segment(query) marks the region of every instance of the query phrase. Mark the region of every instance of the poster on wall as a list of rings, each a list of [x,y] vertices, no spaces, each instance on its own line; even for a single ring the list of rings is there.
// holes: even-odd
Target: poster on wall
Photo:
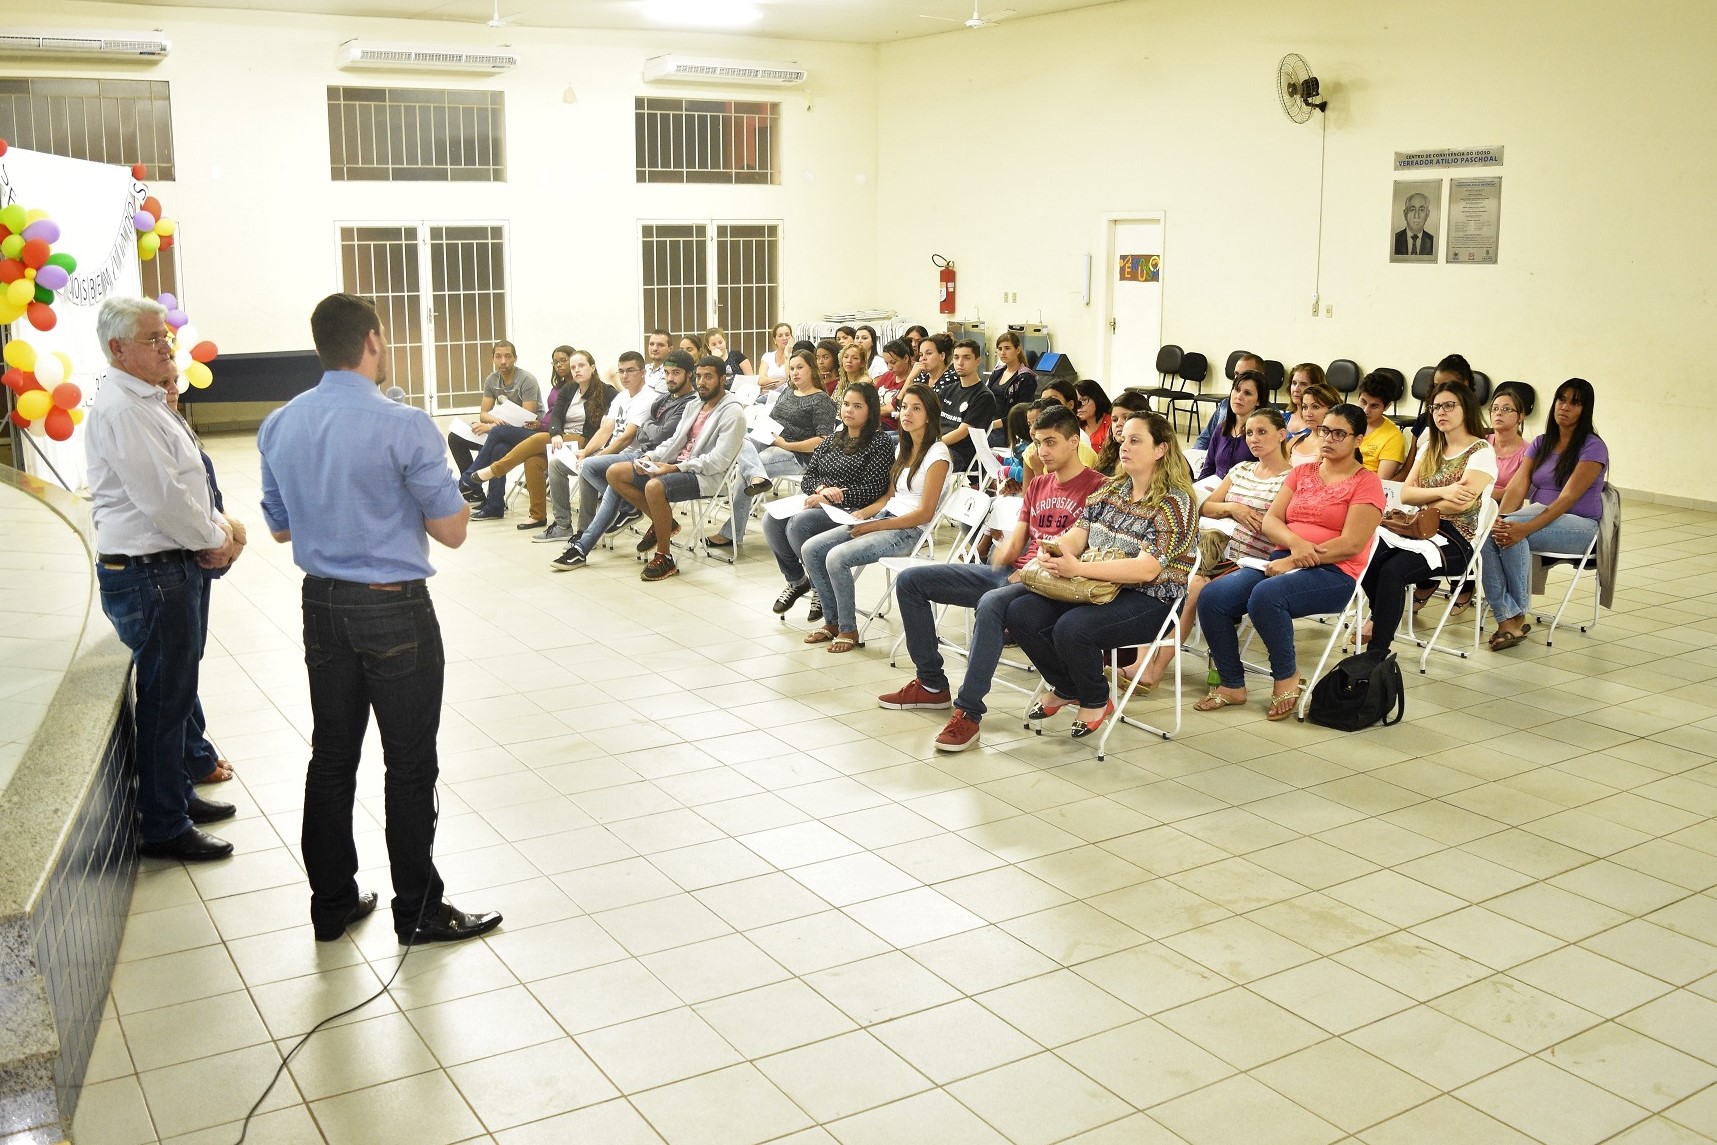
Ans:
[[[1477,264],[1493,264],[1497,262],[1500,219],[1501,176],[1451,179],[1449,185],[1449,207],[1445,225],[1446,261],[1450,263]]]
[[[1437,260],[1436,231],[1441,224],[1442,180],[1396,180],[1393,185],[1391,220],[1391,263],[1435,264]]]
[[[1154,254],[1119,255],[1119,281],[1128,282],[1154,283],[1160,281],[1161,265],[1161,256]]]

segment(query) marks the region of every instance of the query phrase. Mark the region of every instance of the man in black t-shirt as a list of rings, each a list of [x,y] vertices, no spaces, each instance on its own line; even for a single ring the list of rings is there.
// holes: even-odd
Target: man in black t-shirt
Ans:
[[[998,416],[995,399],[979,371],[980,350],[975,340],[963,339],[955,344],[952,356],[953,382],[944,384],[938,393],[942,406],[942,440],[951,450],[955,472],[965,471],[972,463],[978,443],[987,444],[987,428]]]

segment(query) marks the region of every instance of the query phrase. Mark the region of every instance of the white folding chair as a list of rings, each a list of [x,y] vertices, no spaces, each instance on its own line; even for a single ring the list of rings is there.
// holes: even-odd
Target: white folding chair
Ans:
[[[928,560],[935,561],[935,533],[942,523],[947,509],[957,496],[967,493],[975,493],[960,474],[951,474],[940,494],[936,508],[907,557],[911,558],[924,557]],[[872,623],[887,615],[893,596],[893,583],[895,572],[884,567],[885,582],[883,590],[872,607],[868,609],[861,607],[855,609],[861,621],[858,634],[861,647],[865,642],[865,635]],[[987,506],[988,496],[978,494],[984,497]]]
[[[920,556],[886,557],[877,562],[884,572],[887,580],[887,591],[892,597],[895,579],[906,569],[938,563],[954,564],[975,563],[982,559],[978,554],[979,544],[994,515],[991,509],[996,500],[987,494],[960,484],[950,495],[941,515],[943,521],[955,524],[959,531],[944,560],[940,563],[932,557]],[[900,632],[890,649],[890,664],[894,665],[904,640],[904,632]],[[934,614],[938,627],[948,606],[937,605]],[[951,643],[939,638],[941,642],[951,648]],[[964,653],[963,645],[958,651]]]
[[[740,457],[736,455],[714,493],[682,502],[688,513],[689,527],[671,541],[671,547],[687,551],[694,557],[712,559],[733,565],[739,557],[741,542],[736,535],[730,545],[712,549],[704,543],[705,538],[718,532],[721,524],[733,516],[735,495],[742,480],[740,473]]]
[[[1483,600],[1481,573],[1483,540],[1487,537],[1500,512],[1500,505],[1486,490],[1475,527],[1472,555],[1464,569],[1458,572],[1445,569],[1437,578],[1444,582],[1447,602],[1438,623],[1428,639],[1421,639],[1417,636],[1411,585],[1406,589],[1407,636],[1423,649],[1419,669],[1424,675],[1433,650],[1465,659],[1478,649],[1482,632]],[[1437,642],[1455,609],[1463,587],[1470,587],[1472,594],[1470,602],[1474,610],[1471,650],[1464,647],[1441,647]]]
[[[1305,720],[1313,687],[1323,674],[1325,668],[1344,634],[1350,627],[1356,632],[1362,629],[1366,604],[1362,586],[1365,575],[1380,543],[1375,532],[1365,552],[1364,561],[1357,573],[1352,594],[1341,610],[1334,612],[1309,614],[1295,619],[1314,621],[1331,626],[1332,630],[1324,646],[1314,671],[1308,676],[1301,676],[1306,681],[1295,716],[1301,723]],[[1242,664],[1247,671],[1273,678],[1268,664],[1245,663],[1244,655],[1256,634],[1253,629],[1242,647]]]
[[[1546,647],[1552,646],[1554,634],[1583,575],[1590,570],[1594,575],[1592,613],[1590,622],[1579,625],[1579,630],[1583,635],[1598,624],[1600,591],[1597,582],[1598,569],[1596,555],[1598,533],[1595,534],[1583,553],[1562,553],[1546,551],[1533,551],[1533,558],[1545,566],[1570,565],[1574,571],[1560,605],[1550,622],[1546,635]],[[1538,623],[1545,624],[1544,616],[1538,616]]]

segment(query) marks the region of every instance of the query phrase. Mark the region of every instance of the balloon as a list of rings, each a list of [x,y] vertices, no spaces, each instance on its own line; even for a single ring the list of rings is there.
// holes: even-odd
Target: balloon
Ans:
[[[18,411],[14,410],[9,416],[9,420],[16,426],[27,429],[31,426],[30,420],[22,417]]]
[[[132,165],[130,169],[133,179],[142,180],[147,177],[147,166],[140,162]]]
[[[176,309],[178,305],[176,296],[168,292],[163,292],[155,298],[157,302],[169,311]]]
[[[4,156],[8,148],[7,141],[0,137],[0,156]]]
[[[25,307],[34,299],[34,285],[32,281],[21,278],[7,285],[6,292],[6,297],[15,307]]]
[[[33,284],[33,296],[35,301],[44,304],[51,305],[54,298],[53,292],[45,287],[38,284]]]
[[[218,354],[218,347],[214,342],[205,340],[194,344],[191,351],[191,356],[195,361],[206,364],[214,359]]]
[[[75,407],[68,411],[71,420],[74,425],[80,424],[84,419],[84,410],[80,407]]]
[[[32,240],[39,239],[50,244],[59,241],[61,234],[58,224],[49,219],[42,219],[26,227],[23,234],[26,240]]]
[[[9,260],[17,260],[21,257],[26,240],[19,234],[13,234],[0,241],[0,255]]]
[[[49,244],[41,239],[27,239],[24,244],[22,255],[22,260],[27,268],[38,269],[44,265],[51,252]]]
[[[63,365],[54,354],[43,354],[38,357],[34,373],[38,380],[46,387],[52,389],[65,381],[66,376]]]
[[[183,394],[189,389],[190,385],[189,380],[185,377],[182,374],[177,381],[176,386],[178,394]]]
[[[56,441],[65,441],[71,437],[76,424],[72,421],[67,410],[56,408],[49,411],[44,420],[44,428],[49,438]]]
[[[56,351],[51,355],[60,361],[64,369],[65,378],[71,378],[74,372],[72,360],[69,355],[62,351]]]
[[[69,280],[69,276],[63,268],[58,266],[44,266],[37,273],[35,281],[38,286],[53,291],[61,290]]]
[[[173,247],[176,239],[176,235],[167,235],[162,237],[161,242],[161,250],[169,249]]]
[[[145,197],[139,209],[146,212],[153,218],[159,218],[163,212],[158,199],[153,196]]]
[[[144,261],[151,261],[156,255],[160,246],[160,238],[151,233],[145,233],[140,236],[138,240],[139,257]]]
[[[199,362],[194,362],[185,370],[185,375],[191,386],[201,389],[209,386],[212,381],[212,372],[207,365]]]
[[[56,252],[48,258],[47,265],[62,267],[68,275],[75,272],[78,264],[76,258],[68,252]]]
[[[52,387],[51,394],[54,405],[59,409],[68,410],[77,406],[81,403],[83,395],[80,388],[74,383],[66,381]]]
[[[195,327],[187,323],[182,325],[176,330],[175,337],[176,346],[179,350],[187,352],[202,340]]]
[[[6,344],[3,353],[4,362],[27,373],[35,368],[37,356],[33,348],[26,342],[19,340],[14,340]]]
[[[167,324],[176,331],[187,324],[189,318],[184,311],[174,306],[170,306],[166,318]]]
[[[141,234],[152,232],[156,224],[156,217],[146,211],[138,211],[132,219],[135,230]]]
[[[4,384],[6,388],[15,393],[23,393],[23,372],[15,368],[10,368],[0,375],[0,384]]]
[[[28,210],[25,216],[25,228],[20,229],[26,229],[31,224],[44,219],[48,218],[48,212],[44,209],[37,208]]]
[[[21,232],[28,225],[25,210],[21,204],[14,203],[0,210],[0,223],[15,233]]]
[[[26,310],[26,314],[30,323],[35,329],[45,332],[53,329],[57,323],[57,316],[52,307],[42,302],[37,301],[29,304]]]
[[[11,283],[25,276],[25,268],[22,262],[12,258],[8,258],[0,262],[0,283]],[[62,268],[43,268],[57,270]]]
[[[34,390],[19,396],[16,403],[16,409],[27,421],[35,421],[45,416],[54,406],[51,396],[44,390]]]
[[[0,326],[10,325],[23,316],[24,310],[11,304],[4,291],[0,291]]]
[[[176,221],[166,218],[162,218],[157,220],[155,228],[155,232],[165,238],[173,236],[176,231]]]
[[[26,372],[22,374],[23,381],[21,387],[18,392],[21,394],[44,389],[43,388],[33,373]]]

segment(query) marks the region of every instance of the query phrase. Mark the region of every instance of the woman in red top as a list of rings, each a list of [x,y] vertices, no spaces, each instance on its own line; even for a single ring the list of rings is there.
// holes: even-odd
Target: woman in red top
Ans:
[[[910,349],[903,340],[889,340],[882,349],[882,356],[888,369],[874,379],[881,405],[883,428],[898,432],[897,409],[901,391],[912,374],[914,360]]]
[[[1246,703],[1245,671],[1240,658],[1237,625],[1247,615],[1269,652],[1274,688],[1266,717],[1278,721],[1293,713],[1301,694],[1294,647],[1293,617],[1340,611],[1347,603],[1366,566],[1385,504],[1381,481],[1361,463],[1358,446],[1368,424],[1363,410],[1347,402],[1332,408],[1316,431],[1322,443],[1319,463],[1293,467],[1263,521],[1262,533],[1278,547],[1262,569],[1244,566],[1210,583],[1199,597],[1196,612],[1221,683],[1194,707],[1205,712]]]

